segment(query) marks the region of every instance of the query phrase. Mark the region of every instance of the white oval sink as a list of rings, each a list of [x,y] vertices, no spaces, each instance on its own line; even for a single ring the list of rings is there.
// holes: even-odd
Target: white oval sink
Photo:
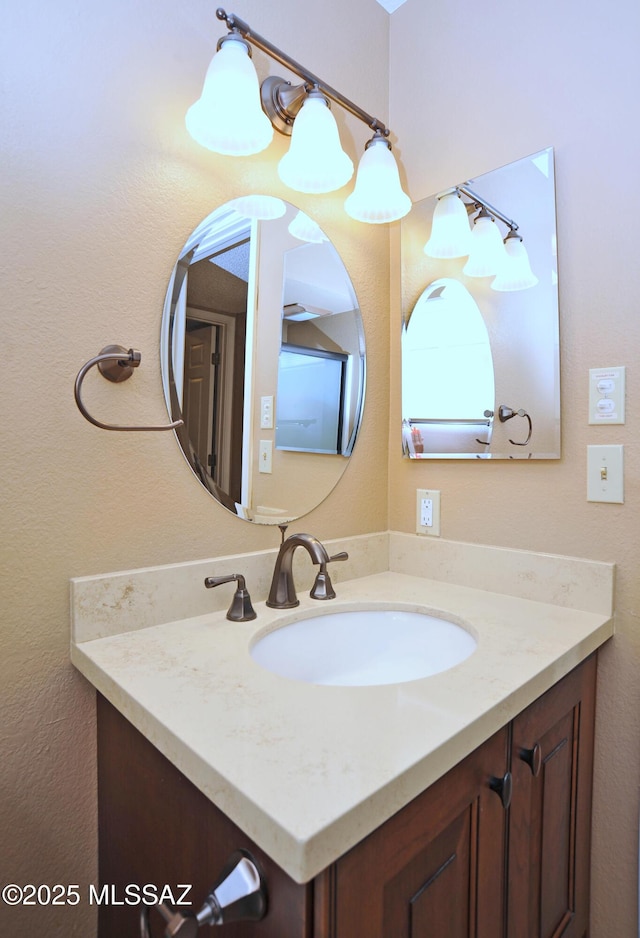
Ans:
[[[472,654],[477,645],[476,639],[465,629],[453,622],[425,613],[400,610],[381,609],[336,612],[298,619],[258,638],[250,651],[252,658],[265,669],[282,676],[313,684],[349,686],[369,686],[412,681],[444,671],[463,661]]]

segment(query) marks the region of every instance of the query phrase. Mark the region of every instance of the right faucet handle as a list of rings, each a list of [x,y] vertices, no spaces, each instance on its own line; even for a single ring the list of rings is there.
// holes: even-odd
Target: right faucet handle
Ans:
[[[327,563],[335,561],[342,561],[347,560],[349,556],[347,552],[341,552],[333,556],[329,557],[327,561],[320,564],[320,569],[317,575],[313,586],[310,592],[310,597],[314,599],[323,600],[332,599],[336,597],[329,574],[327,570]]]

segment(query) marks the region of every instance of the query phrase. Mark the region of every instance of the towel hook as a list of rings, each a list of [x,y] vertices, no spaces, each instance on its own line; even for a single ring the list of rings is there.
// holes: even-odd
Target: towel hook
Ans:
[[[96,365],[103,376],[115,384],[128,379],[133,374],[133,370],[139,366],[141,361],[141,353],[133,348],[127,349],[119,345],[110,345],[103,348],[98,355],[86,362],[77,374],[74,390],[76,404],[82,415],[91,423],[101,429],[116,431],[161,431],[175,429],[185,423],[182,419],[160,426],[124,426],[105,424],[94,418],[87,410],[82,400],[81,394],[82,384],[86,375],[90,369]]]
[[[498,413],[500,422],[504,423],[508,420],[516,416],[523,417],[528,421],[528,433],[526,438],[523,442],[518,442],[511,439],[508,441],[513,445],[525,446],[529,443],[532,433],[532,421],[530,416],[523,408],[516,411],[506,405],[500,405]]]

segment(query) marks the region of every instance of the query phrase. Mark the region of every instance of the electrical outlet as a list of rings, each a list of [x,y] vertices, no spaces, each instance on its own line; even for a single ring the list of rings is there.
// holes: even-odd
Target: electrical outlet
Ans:
[[[434,536],[440,536],[440,491],[434,490],[417,489],[416,523],[416,533],[423,534]]]
[[[420,525],[426,527],[433,527],[433,500],[430,498],[424,498],[423,496],[420,500],[421,511],[420,509]]]
[[[625,366],[619,366],[605,369],[589,369],[589,424],[625,424]]]
[[[261,406],[260,429],[273,429],[273,396],[261,396]]]

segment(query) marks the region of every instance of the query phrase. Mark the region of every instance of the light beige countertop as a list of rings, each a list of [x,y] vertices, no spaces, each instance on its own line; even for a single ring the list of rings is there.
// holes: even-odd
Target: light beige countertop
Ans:
[[[477,545],[427,544],[421,539],[383,534],[373,547],[362,538],[347,543],[356,570],[364,552],[374,568],[388,562],[398,564],[408,549],[412,565],[431,568],[434,579],[387,570],[334,583],[338,597],[329,603],[315,602],[299,587],[300,606],[296,610],[276,611],[253,599],[258,618],[248,623],[231,623],[224,615],[232,593],[223,595],[224,609],[137,627],[135,572],[73,581],[74,631],[72,662],[128,720],[297,882],[308,881],[411,800],[572,669],[613,634],[610,601],[613,565],[513,551],[503,553],[517,592],[551,593],[553,601],[539,601],[494,590],[503,583],[498,570],[492,591],[443,579],[445,567],[455,579],[457,558],[468,551],[476,576],[484,560]],[[420,680],[383,686],[343,687],[311,685],[275,675],[255,663],[248,652],[257,635],[299,617],[384,605],[431,612],[464,624],[479,641],[475,653],[452,669]],[[214,573],[211,561],[177,566],[175,575],[202,583],[201,575]],[[145,583],[158,572],[165,584],[175,568],[151,568],[139,572]],[[495,569],[498,548],[486,548],[487,569]],[[274,554],[266,551],[256,562],[271,567]],[[565,575],[544,575],[566,562]],[[547,590],[533,582],[539,575],[549,585]],[[227,567],[241,569],[238,558],[231,558]],[[116,634],[119,618],[127,630]]]

